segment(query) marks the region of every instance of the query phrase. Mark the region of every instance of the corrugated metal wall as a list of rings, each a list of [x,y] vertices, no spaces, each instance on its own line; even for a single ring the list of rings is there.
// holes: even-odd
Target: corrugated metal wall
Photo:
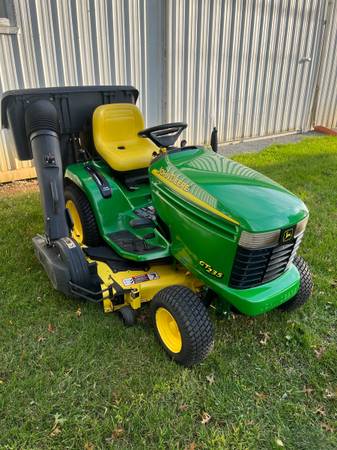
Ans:
[[[0,93],[12,89],[35,87],[73,85],[118,84],[132,84],[140,90],[139,105],[149,123],[157,123],[163,120],[162,112],[163,74],[163,58],[164,2],[153,0],[13,0],[19,32],[12,34],[0,34]],[[32,171],[22,169],[32,166],[29,162],[21,163],[14,156],[14,149],[8,139],[7,133],[3,131],[0,134],[0,182],[31,175]]]
[[[328,1],[326,19],[326,26],[324,42],[322,50],[320,71],[317,84],[317,103],[314,107],[312,118],[313,123],[319,125],[324,125],[328,127],[335,128],[337,127],[337,1]]]
[[[185,120],[190,124],[186,135],[190,142],[207,142],[213,125],[218,125],[220,142],[310,128],[314,104],[316,121],[329,126],[336,121],[337,92],[336,88],[337,60],[336,56],[337,34],[337,9],[335,0],[330,4],[317,0],[35,0],[5,0],[14,4],[18,33],[4,34],[0,31],[0,93],[10,89],[33,87],[93,84],[134,84],[140,91],[140,106],[149,125],[164,121]],[[21,163],[15,159],[12,145],[5,133],[0,133],[0,181],[31,175],[30,163]],[[324,34],[324,21],[328,13],[331,17]]]
[[[187,136],[199,142],[207,141],[213,125],[218,125],[220,142],[229,141],[250,137],[269,135],[293,130],[308,129],[310,108],[313,98],[314,86],[322,37],[325,3],[319,0],[255,1],[244,0],[232,1],[191,1],[177,0],[168,2],[168,66],[173,68],[168,74],[168,119],[181,117],[194,126]]]

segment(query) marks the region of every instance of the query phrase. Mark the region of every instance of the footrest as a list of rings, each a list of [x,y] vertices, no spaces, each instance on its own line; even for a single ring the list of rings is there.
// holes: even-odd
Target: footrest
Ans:
[[[125,230],[126,231],[121,231],[109,234],[108,237],[112,241],[118,246],[124,250],[130,252],[141,254],[152,252],[156,250],[161,250],[161,247],[150,244],[134,235],[130,232]]]
[[[149,269],[149,264],[146,262],[137,262],[130,260],[128,260],[116,254],[110,247],[104,246],[98,247],[91,247],[83,248],[84,253],[91,259],[96,261],[100,261],[104,262],[109,265],[112,271],[116,273],[117,272],[129,270],[143,270],[145,271]]]
[[[154,207],[152,206],[146,206],[148,207],[143,207],[133,211],[138,216],[142,218],[147,219],[153,221],[156,219],[156,212]]]
[[[142,217],[138,218],[137,218],[130,221],[129,224],[131,227],[136,229],[139,228],[153,228],[155,227],[155,223],[151,220],[146,218],[140,218]]]

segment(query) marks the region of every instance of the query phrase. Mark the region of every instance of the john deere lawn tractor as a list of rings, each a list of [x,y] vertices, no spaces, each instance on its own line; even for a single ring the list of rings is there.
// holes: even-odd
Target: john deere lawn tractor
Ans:
[[[35,253],[47,273],[54,288],[66,294],[102,304],[105,312],[119,311],[126,325],[135,324],[137,311],[149,302],[155,331],[162,345],[172,358],[183,365],[190,366],[204,359],[213,347],[213,332],[207,309],[210,304],[223,311],[230,306],[240,313],[253,316],[278,308],[282,310],[292,310],[304,304],[310,296],[312,287],[310,272],[304,260],[296,255],[308,221],[308,210],[301,200],[272,180],[217,153],[216,134],[212,136],[213,149],[175,143],[187,125],[181,122],[145,128],[142,114],[136,105],[138,90],[128,86],[99,86],[37,89],[7,92],[2,99],[2,125],[12,132],[19,160],[34,160],[44,212],[44,233],[33,238]]]

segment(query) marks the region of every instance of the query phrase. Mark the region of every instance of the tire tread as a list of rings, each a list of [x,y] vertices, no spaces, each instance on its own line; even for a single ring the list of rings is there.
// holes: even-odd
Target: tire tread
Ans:
[[[65,200],[72,200],[75,204],[79,213],[82,224],[83,230],[83,243],[89,246],[98,246],[102,243],[102,239],[100,235],[95,216],[94,215],[90,204],[87,198],[83,192],[79,188],[73,184],[68,184],[65,188]]]
[[[160,340],[160,336],[156,328],[155,319],[155,312],[158,307],[163,306],[168,309],[179,323],[181,332],[183,339],[183,346],[182,351],[178,354],[173,354],[166,348],[167,352],[178,362],[185,366],[189,367],[199,363],[212,351],[214,343],[213,334],[213,327],[205,306],[193,291],[184,286],[174,285],[165,288],[157,293],[151,303],[154,325],[156,333]],[[187,347],[184,339],[188,340]]]
[[[313,287],[312,277],[310,269],[308,265],[304,259],[299,256],[295,256],[294,260],[294,264],[298,270],[300,274],[300,288],[296,295],[292,298],[286,302],[280,305],[279,308],[283,311],[291,312],[302,306],[307,302],[311,295]]]

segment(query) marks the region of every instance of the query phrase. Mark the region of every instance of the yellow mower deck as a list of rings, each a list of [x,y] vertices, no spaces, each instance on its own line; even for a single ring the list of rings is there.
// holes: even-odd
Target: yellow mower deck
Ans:
[[[140,308],[142,303],[151,301],[158,291],[166,287],[174,285],[181,285],[189,288],[196,293],[202,288],[203,283],[197,279],[189,272],[181,266],[174,267],[172,264],[154,264],[147,270],[130,270],[120,271],[115,273],[108,264],[100,261],[95,261],[97,264],[97,273],[101,280],[101,289],[107,293],[103,297],[103,308],[106,313],[116,311],[125,306],[129,305],[135,310]],[[124,292],[124,303],[114,304],[114,301],[110,297],[107,290],[110,286],[117,284]],[[113,287],[113,294],[117,294],[117,289]],[[94,260],[88,259],[89,263]]]

